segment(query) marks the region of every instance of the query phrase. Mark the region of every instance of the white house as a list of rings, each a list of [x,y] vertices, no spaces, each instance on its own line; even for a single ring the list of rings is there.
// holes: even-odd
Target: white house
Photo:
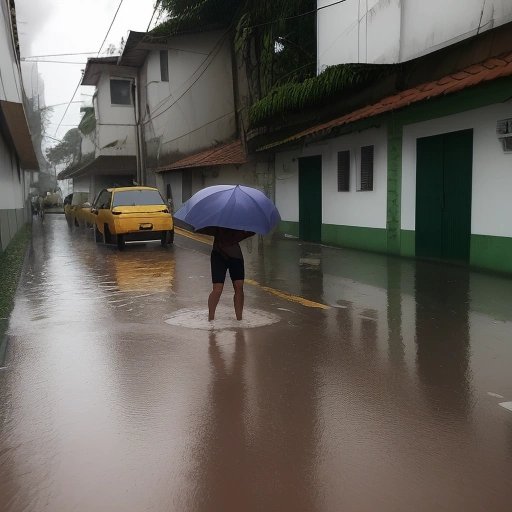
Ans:
[[[89,192],[91,201],[103,187],[118,185],[131,185],[137,178],[138,172],[139,138],[136,121],[139,116],[135,92],[136,88],[137,71],[133,68],[118,65],[118,57],[88,58],[88,60],[81,85],[95,87],[92,110],[84,114],[89,117],[86,130],[83,117],[80,128],[86,132],[82,137],[81,160],[78,164],[69,167],[58,175],[59,179],[73,179],[73,191],[78,192]]]
[[[458,0],[454,1],[438,0],[368,0],[349,0],[333,5],[332,0],[318,0],[317,30],[318,48],[318,70],[322,71],[325,67],[337,64],[352,63],[380,64],[405,62],[482,33],[512,21],[512,2],[508,0]]]
[[[468,26],[468,22],[438,40],[426,36],[434,27],[427,24],[416,32],[418,45],[406,47],[411,53],[394,54],[398,60],[427,52],[432,53],[412,63],[426,77],[423,64],[430,63],[432,78],[318,124],[280,141],[270,143],[259,149],[276,151],[276,201],[282,216],[281,230],[307,240],[341,246],[407,256],[461,263],[512,274],[512,204],[509,197],[512,181],[512,46],[509,36],[512,24],[505,25],[467,41],[461,53],[458,45],[431,52],[434,48],[460,38]],[[342,41],[346,34],[346,25],[334,27],[319,20],[319,27],[331,27],[319,33],[319,55],[327,51],[325,41]],[[512,13],[512,5],[494,1],[494,23],[499,24]],[[445,17],[452,17],[455,28],[465,17],[450,4],[443,12]],[[400,25],[403,34],[410,33],[417,22],[404,17]],[[379,9],[395,8],[395,2],[379,2],[373,15],[377,20]],[[400,2],[402,15],[419,2]],[[453,71],[439,77],[439,71],[449,62]],[[396,36],[391,24],[379,36]],[[359,2],[346,1],[337,9],[348,9]],[[346,53],[357,51],[357,39],[346,48]],[[429,19],[426,13],[442,11],[430,5],[421,20]],[[381,84],[375,84],[372,89],[377,93]],[[467,2],[468,17],[472,2]],[[378,55],[367,60],[378,61]],[[481,30],[489,25],[482,22]],[[318,16],[327,17],[321,10]],[[353,57],[339,57],[351,61]]]
[[[3,0],[0,4],[0,160],[0,250],[4,250],[17,232],[24,224],[30,220],[30,205],[28,200],[31,172],[39,169],[38,163],[32,142],[23,104],[23,88],[20,65],[18,41],[14,28],[16,23],[13,3]]]
[[[236,104],[236,81],[232,57],[231,41],[226,30],[206,30],[197,32],[173,35],[164,39],[156,39],[149,34],[131,31],[118,65],[138,68],[138,97],[141,115],[140,130],[144,148],[142,181],[149,185],[158,186],[164,196],[172,200],[176,209],[196,191],[206,186],[220,183],[231,184],[241,183],[255,185],[265,190],[274,181],[267,179],[269,168],[266,158],[247,156],[237,121]]]

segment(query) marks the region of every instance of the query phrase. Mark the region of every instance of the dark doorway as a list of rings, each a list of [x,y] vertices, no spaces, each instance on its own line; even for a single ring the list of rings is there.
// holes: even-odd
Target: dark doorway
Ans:
[[[299,238],[305,241],[316,242],[321,242],[322,212],[322,160],[321,156],[299,158]]]
[[[473,139],[473,130],[467,130],[417,139],[416,211],[416,256],[422,258],[445,260],[468,264],[470,255]]]

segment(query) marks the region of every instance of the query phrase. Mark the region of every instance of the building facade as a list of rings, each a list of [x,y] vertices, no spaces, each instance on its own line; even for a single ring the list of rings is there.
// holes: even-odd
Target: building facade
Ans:
[[[507,194],[512,182],[512,103],[510,99],[512,84],[512,46],[501,36],[511,29],[509,24],[467,42],[433,52],[432,78],[313,126],[283,140],[268,144],[259,150],[276,151],[276,202],[282,217],[281,231],[308,240],[332,245],[426,259],[445,261],[512,274],[512,230],[509,220],[511,204]],[[446,66],[449,61],[453,72],[439,76],[439,70]],[[493,14],[508,11],[496,9]],[[421,69],[420,77],[428,74]],[[454,55],[464,55],[459,61]],[[411,65],[421,68],[414,60]]]
[[[38,171],[39,167],[31,138],[23,103],[24,95],[20,64],[18,44],[15,28],[16,21],[13,3],[3,0],[0,4],[0,75],[2,79],[0,83],[0,250],[4,250],[21,227],[31,219],[30,203],[28,199],[32,172]]]

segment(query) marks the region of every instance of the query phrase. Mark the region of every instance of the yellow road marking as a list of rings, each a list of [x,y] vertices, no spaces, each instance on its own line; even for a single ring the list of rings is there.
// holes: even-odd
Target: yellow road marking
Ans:
[[[326,309],[331,309],[329,306],[306,299],[302,297],[293,295],[287,292],[277,290],[263,285],[251,279],[247,279],[244,281],[248,284],[258,287],[263,290],[271,294],[283,299],[300,304],[306,307],[315,308]]]
[[[184,236],[197,241],[203,243],[210,245],[213,245],[213,238],[209,236],[196,233],[193,233],[175,226],[175,232],[180,235]]]
[[[257,287],[273,295],[288,301],[300,304],[306,307],[323,309],[326,310],[331,309],[330,306],[312,301],[292,294],[265,286],[251,279],[246,279],[245,282],[250,285]],[[190,232],[177,227],[175,227],[176,234],[178,234],[208,245],[213,245],[213,238],[209,236]]]

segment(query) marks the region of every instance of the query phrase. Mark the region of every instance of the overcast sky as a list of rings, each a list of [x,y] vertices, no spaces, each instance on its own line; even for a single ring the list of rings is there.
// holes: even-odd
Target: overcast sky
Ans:
[[[17,18],[22,58],[33,56],[81,52],[98,52],[121,0],[16,0]],[[48,105],[65,104],[54,108],[48,133],[52,137],[81,76],[81,71],[86,66],[77,64],[39,63],[38,68],[44,82],[45,103]],[[101,53],[111,44],[118,47],[122,37],[126,37],[129,30],[145,31],[153,13],[154,0],[124,0]],[[80,103],[74,103],[70,107],[61,127],[55,137],[60,139],[72,125],[77,125],[80,119]],[[25,87],[28,91],[37,89],[36,73],[25,73]],[[49,57],[46,59],[85,63],[88,55],[74,56]],[[92,94],[91,88],[80,86],[74,101],[89,98],[81,93]],[[52,145],[56,142],[48,141]]]

